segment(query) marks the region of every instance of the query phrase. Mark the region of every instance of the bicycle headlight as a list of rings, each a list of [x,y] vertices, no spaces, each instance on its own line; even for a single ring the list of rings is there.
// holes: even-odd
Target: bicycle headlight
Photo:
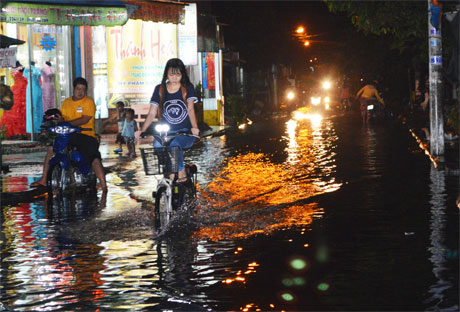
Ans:
[[[167,124],[159,124],[155,126],[155,131],[159,132],[160,133],[164,133],[169,131],[170,130],[170,126]]]

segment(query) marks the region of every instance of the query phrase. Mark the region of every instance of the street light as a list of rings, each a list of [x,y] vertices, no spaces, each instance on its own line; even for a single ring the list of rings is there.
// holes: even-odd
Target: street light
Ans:
[[[303,34],[305,32],[305,28],[302,26],[300,26],[296,29],[296,33],[301,34]]]

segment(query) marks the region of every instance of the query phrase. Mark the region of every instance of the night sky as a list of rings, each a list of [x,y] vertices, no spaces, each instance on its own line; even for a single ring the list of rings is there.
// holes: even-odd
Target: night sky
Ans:
[[[358,35],[351,25],[350,19],[343,15],[337,15],[329,12],[325,4],[321,1],[211,1],[211,13],[217,16],[217,21],[229,25],[223,27],[226,47],[240,52],[241,57],[247,61],[249,67],[264,67],[268,64],[275,63],[291,63],[299,66],[310,57],[321,55],[323,59],[334,57],[344,43],[344,38],[351,35]],[[305,47],[296,39],[292,36],[298,24],[305,26],[308,34],[319,35],[311,38],[312,42],[310,47]]]

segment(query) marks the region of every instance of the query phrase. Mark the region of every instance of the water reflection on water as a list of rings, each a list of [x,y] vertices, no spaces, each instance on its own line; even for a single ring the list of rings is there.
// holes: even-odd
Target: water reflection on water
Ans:
[[[285,124],[285,136],[282,137],[280,147],[286,155],[283,162],[274,162],[272,155],[250,152],[237,154],[227,159],[218,176],[208,183],[206,189],[201,192],[199,217],[200,217],[200,230],[195,234],[199,237],[214,240],[220,240],[265,233],[293,226],[305,226],[312,222],[313,217],[322,215],[322,211],[316,204],[308,201],[314,196],[339,189],[341,184],[335,182],[334,173],[336,166],[334,160],[334,145],[337,138],[333,131],[331,122],[326,120],[319,124],[308,119],[290,119]],[[297,130],[298,123],[302,124]]]
[[[431,246],[427,247],[431,254],[429,259],[433,266],[432,271],[436,281],[433,285],[431,285],[428,291],[431,297],[426,301],[432,305],[428,310],[439,310],[447,307],[453,310],[458,310],[459,305],[446,296],[446,292],[454,286],[456,280],[458,284],[458,271],[456,278],[450,271],[448,264],[449,260],[458,256],[458,250],[451,250],[446,246],[447,210],[447,193],[446,195],[445,171],[436,170],[433,165],[430,172],[430,178],[431,182],[430,189],[431,200],[430,201],[431,206],[430,227],[430,240]]]
[[[137,201],[130,197],[130,189],[144,185],[147,193],[151,192],[151,180],[143,175],[140,159],[125,164],[123,172],[114,172],[108,176],[111,187],[107,198],[99,194],[68,197],[50,208],[45,197],[34,202],[3,208],[0,237],[0,310],[32,311],[43,310],[94,310],[199,311],[222,310],[350,310],[404,307],[413,309],[456,307],[447,294],[459,285],[452,276],[452,261],[459,261],[446,237],[446,187],[438,171],[431,172],[430,207],[430,236],[425,240],[420,235],[404,234],[400,227],[413,226],[415,234],[426,231],[424,221],[414,220],[402,212],[412,202],[401,198],[392,198],[395,189],[401,189],[405,184],[385,183],[384,174],[390,174],[394,164],[388,156],[388,149],[381,144],[382,134],[372,128],[360,129],[346,145],[353,146],[352,165],[346,164],[338,149],[344,135],[333,121],[313,119],[303,114],[291,119],[277,121],[267,127],[254,127],[246,133],[235,133],[206,140],[189,154],[189,158],[198,165],[200,190],[197,211],[189,223],[174,223],[168,235],[158,240],[153,240],[152,203]],[[405,272],[421,263],[424,274],[416,281],[421,283],[410,298],[412,305],[391,305],[392,294],[408,291],[400,283],[409,283]],[[406,244],[420,252],[411,258],[406,255]],[[345,186],[353,195],[358,190],[362,196],[343,196]],[[426,282],[427,269],[434,281]],[[349,175],[356,166],[363,171]],[[397,214],[408,224],[394,219]],[[356,288],[366,293],[364,297]],[[410,259],[421,261],[413,264]]]

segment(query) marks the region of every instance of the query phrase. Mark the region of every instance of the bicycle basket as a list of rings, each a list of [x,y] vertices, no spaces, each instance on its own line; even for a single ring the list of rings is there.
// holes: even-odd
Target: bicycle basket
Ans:
[[[173,173],[178,172],[180,151],[180,148],[176,146],[171,147],[153,148],[146,148],[140,149],[144,167],[145,173],[147,175],[153,175]]]

